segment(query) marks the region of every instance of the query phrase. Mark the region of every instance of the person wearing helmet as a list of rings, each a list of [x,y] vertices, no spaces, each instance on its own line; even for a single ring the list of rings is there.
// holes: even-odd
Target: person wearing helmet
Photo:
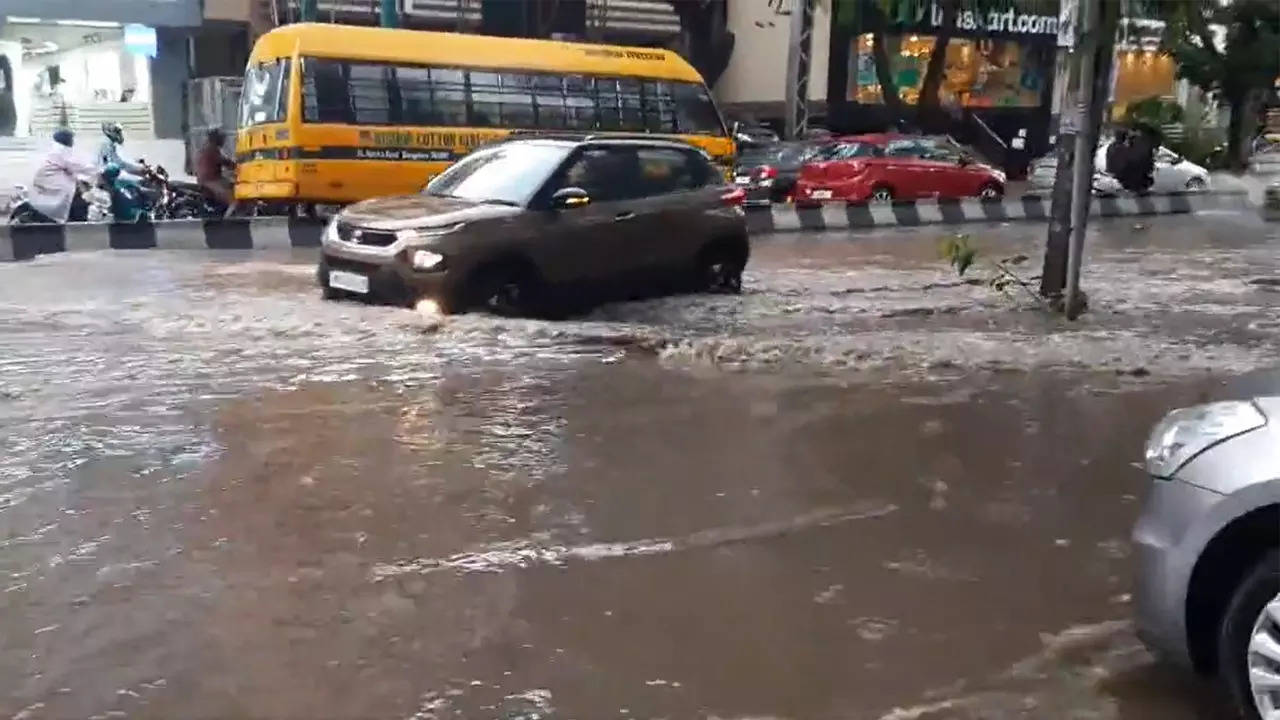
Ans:
[[[109,122],[104,122],[101,127],[105,137],[99,149],[97,159],[99,166],[104,168],[108,165],[116,164],[122,171],[140,176],[145,173],[146,167],[142,162],[136,163],[123,159],[119,152],[119,146],[124,143],[124,132],[122,127],[119,123]]]
[[[234,197],[231,184],[223,174],[224,169],[235,168],[235,162],[224,155],[222,147],[225,141],[225,135],[220,128],[213,128],[208,131],[204,145],[198,151],[196,161],[196,179],[205,192],[224,206],[230,208],[234,201]]]
[[[56,131],[53,135],[54,144],[50,151],[42,160],[36,172],[28,199],[29,206],[56,223],[87,220],[88,202],[78,193],[78,180],[83,177],[88,178],[97,174],[97,166],[76,157],[73,152],[74,134],[71,130],[64,128]]]
[[[146,219],[148,204],[146,196],[138,182],[124,175],[117,164],[109,164],[102,170],[102,179],[110,194],[112,217],[117,222],[135,223]]]

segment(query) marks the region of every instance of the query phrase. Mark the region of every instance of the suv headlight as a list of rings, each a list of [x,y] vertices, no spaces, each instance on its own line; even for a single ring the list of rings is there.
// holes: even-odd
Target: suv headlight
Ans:
[[[443,255],[429,250],[416,250],[411,252],[410,258],[412,266],[415,270],[430,270],[439,268],[444,262],[445,259]]]
[[[328,242],[336,241],[339,239],[337,230],[338,216],[335,214],[328,222],[323,232],[323,241]]]
[[[1145,447],[1145,466],[1148,474],[1167,479],[1200,453],[1223,441],[1265,426],[1267,419],[1251,401],[1225,401],[1176,410],[1168,414],[1154,427]]]

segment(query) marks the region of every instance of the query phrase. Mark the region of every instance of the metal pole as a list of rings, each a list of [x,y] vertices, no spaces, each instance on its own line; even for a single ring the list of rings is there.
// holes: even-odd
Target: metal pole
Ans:
[[[789,139],[795,139],[807,131],[808,117],[808,83],[810,71],[814,0],[793,0],[791,9],[790,42],[787,58],[785,136]]]
[[[1064,301],[1064,311],[1068,318],[1075,318],[1081,311],[1079,293],[1080,271],[1093,174],[1093,153],[1096,143],[1096,130],[1086,119],[1076,136],[1072,184],[1071,231],[1067,262],[1067,278]],[[1099,0],[1083,0],[1080,5],[1081,21],[1080,97],[1079,116],[1082,120],[1091,117],[1095,97],[1093,80],[1099,37]]]
[[[380,9],[380,26],[388,28],[394,28],[399,27],[400,23],[399,21],[398,0],[381,0]]]
[[[301,0],[301,22],[316,22],[318,17],[318,0]]]

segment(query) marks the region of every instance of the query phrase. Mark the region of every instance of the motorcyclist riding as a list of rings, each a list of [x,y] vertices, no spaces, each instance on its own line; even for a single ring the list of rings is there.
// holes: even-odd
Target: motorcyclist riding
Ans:
[[[66,128],[57,130],[53,135],[54,146],[42,160],[33,180],[31,191],[27,201],[31,208],[57,223],[85,221],[88,215],[88,202],[78,193],[78,177],[91,177],[97,174],[97,167],[74,156],[72,149],[74,142],[74,133]]]
[[[99,149],[97,159],[100,167],[104,168],[109,165],[116,165],[125,172],[140,176],[146,172],[146,165],[140,161],[136,163],[123,159],[119,152],[119,146],[124,143],[124,132],[120,123],[104,122],[101,127],[105,138]]]
[[[235,202],[231,183],[223,176],[223,169],[235,168],[235,162],[224,155],[222,148],[225,138],[224,132],[219,128],[211,128],[207,134],[205,143],[198,152],[196,160],[196,179],[205,192],[224,206],[229,208]]]
[[[117,222],[132,223],[146,219],[149,203],[139,183],[121,173],[121,168],[114,164],[109,164],[102,170],[102,178],[110,194],[112,218]]]

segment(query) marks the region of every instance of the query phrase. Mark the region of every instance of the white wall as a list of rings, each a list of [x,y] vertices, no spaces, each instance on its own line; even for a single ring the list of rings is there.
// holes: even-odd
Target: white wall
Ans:
[[[790,16],[778,14],[773,7],[780,3],[763,0],[729,0],[727,4],[727,28],[735,34],[735,47],[728,67],[716,84],[714,90],[718,101],[725,105],[737,103],[783,102],[786,95],[785,79],[790,38]],[[811,52],[811,62],[808,92],[810,100],[825,100],[827,91],[830,21],[829,11],[824,7],[817,7],[814,14]],[[783,0],[781,4],[786,7],[793,5],[792,0]]]

